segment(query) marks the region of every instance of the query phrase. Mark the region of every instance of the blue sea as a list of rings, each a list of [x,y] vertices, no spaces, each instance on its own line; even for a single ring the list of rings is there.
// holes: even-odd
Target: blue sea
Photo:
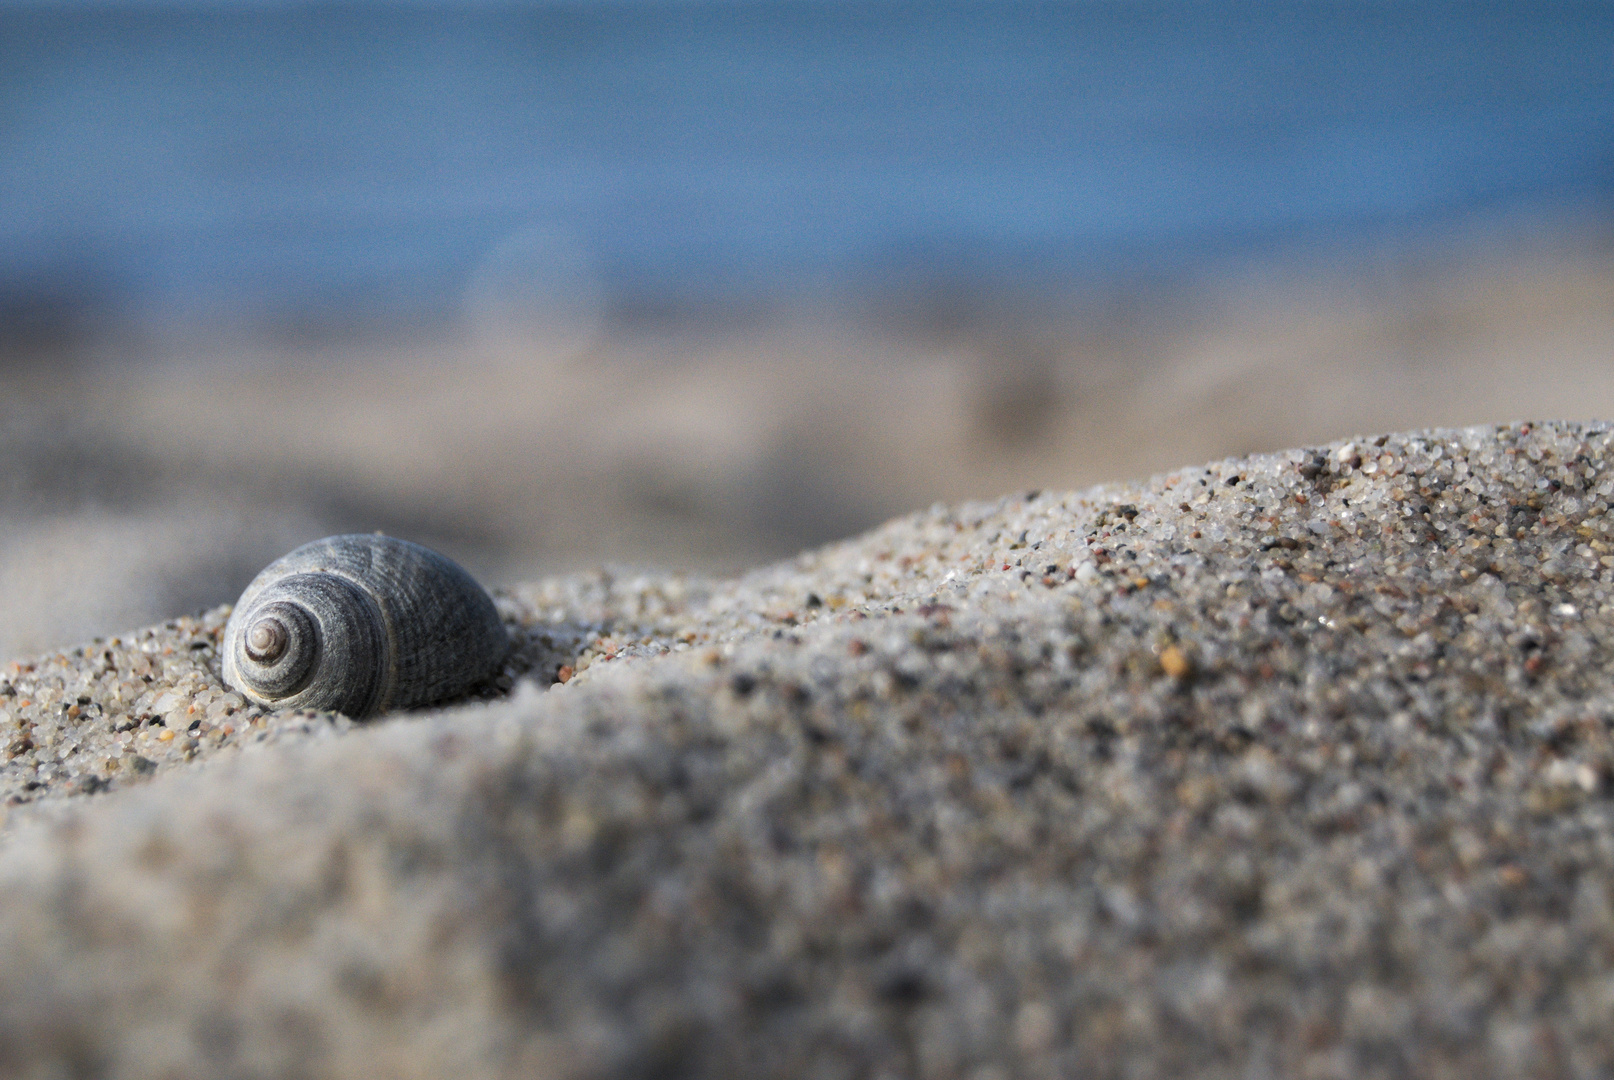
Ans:
[[[1176,257],[1342,243],[1523,210],[1614,211],[1614,3],[1114,0],[947,2],[792,0],[445,4],[0,1],[0,314],[44,301],[179,313],[291,310],[417,313],[449,309],[512,243],[622,295],[717,296],[979,274],[1054,280]]]

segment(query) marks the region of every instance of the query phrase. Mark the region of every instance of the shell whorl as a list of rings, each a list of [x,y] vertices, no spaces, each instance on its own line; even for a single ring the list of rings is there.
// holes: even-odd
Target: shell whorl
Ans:
[[[379,535],[335,536],[303,546],[266,567],[245,590],[226,625],[223,644],[224,680],[256,703],[278,708],[330,710],[356,717],[450,700],[491,676],[508,651],[508,638],[492,601],[471,576],[452,561],[418,544]]]

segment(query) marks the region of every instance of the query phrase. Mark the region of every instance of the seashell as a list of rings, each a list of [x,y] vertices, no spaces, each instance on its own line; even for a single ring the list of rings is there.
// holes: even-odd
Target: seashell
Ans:
[[[384,711],[432,704],[455,698],[493,675],[508,652],[509,639],[490,597],[467,572],[447,558],[421,545],[377,534],[333,536],[299,547],[262,570],[239,598],[225,628],[222,648],[224,681],[253,701],[273,708],[330,710],[358,718]]]

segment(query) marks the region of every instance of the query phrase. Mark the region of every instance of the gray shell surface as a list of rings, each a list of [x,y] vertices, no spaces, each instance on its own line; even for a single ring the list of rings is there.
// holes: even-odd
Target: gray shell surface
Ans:
[[[378,534],[334,536],[302,546],[266,567],[249,585],[236,604],[223,633],[223,677],[229,685],[257,703],[277,708],[330,710],[358,718],[385,711],[427,705],[455,698],[493,675],[509,650],[508,636],[489,595],[456,563],[423,546]]]

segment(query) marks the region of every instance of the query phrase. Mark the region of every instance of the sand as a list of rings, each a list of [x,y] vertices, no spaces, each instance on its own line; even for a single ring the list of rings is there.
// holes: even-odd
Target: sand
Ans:
[[[1536,251],[1501,242],[1443,254],[1421,247],[1382,256],[1222,268],[1223,272],[992,297],[964,288],[905,299],[860,291],[840,302],[684,317],[614,314],[585,354],[569,356],[539,340],[504,352],[454,326],[272,334],[131,335],[27,361],[0,356],[0,662],[58,649],[229,603],[272,558],[323,535],[382,530],[438,548],[493,586],[510,586],[606,564],[682,568],[724,577],[852,535],[919,508],[1038,487],[1057,491],[1142,478],[1189,463],[1331,441],[1356,433],[1503,422],[1521,416],[1614,417],[1614,239],[1580,228],[1575,243]]]
[[[485,701],[357,726],[334,717],[254,714],[217,686],[211,652],[222,610],[11,667],[0,706],[24,747],[3,766],[11,805],[0,849],[0,1069],[20,1076],[916,1076],[920,1077],[1593,1076],[1614,1072],[1614,674],[1614,426],[1549,423],[1391,435],[1187,468],[1143,483],[940,507],[734,579],[578,574],[504,592],[499,602],[524,651]]]

